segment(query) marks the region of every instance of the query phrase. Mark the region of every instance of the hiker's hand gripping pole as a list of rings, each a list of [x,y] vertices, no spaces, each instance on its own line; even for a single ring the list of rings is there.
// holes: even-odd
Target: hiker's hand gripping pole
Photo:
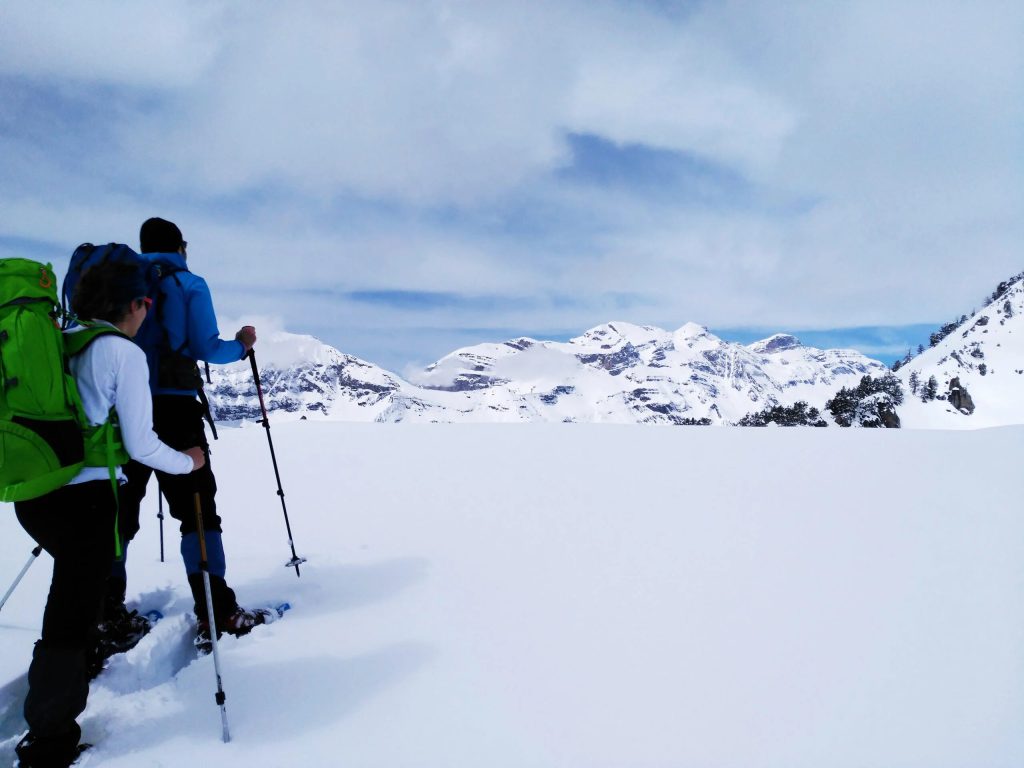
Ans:
[[[248,354],[262,414],[262,424],[266,431],[273,466],[277,483],[277,493],[280,498],[290,547],[292,556],[291,560],[286,563],[286,567],[294,567],[297,577],[301,576],[299,566],[307,560],[298,556],[295,549],[283,490],[270,429],[269,419],[263,395],[259,373],[253,349],[249,349]]]

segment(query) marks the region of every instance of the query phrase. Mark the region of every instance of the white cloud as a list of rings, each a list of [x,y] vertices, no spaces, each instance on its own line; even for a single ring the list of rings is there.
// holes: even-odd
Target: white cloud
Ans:
[[[995,282],[1020,269],[1019,243],[1024,242],[1024,52],[1024,9],[1009,2],[700,3],[687,15],[659,15],[656,4],[595,1],[449,2],[142,3],[74,1],[66,4],[7,2],[0,11],[0,85],[18,96],[11,109],[39,108],[33,122],[20,113],[0,118],[0,165],[11,182],[0,193],[0,235],[74,244],[83,239],[135,240],[141,219],[158,214],[181,222],[198,261],[233,311],[279,312],[296,331],[315,314],[317,323],[382,328],[382,345],[417,327],[587,327],[601,322],[608,293],[647,296],[629,319],[673,328],[688,320],[719,326],[793,324],[804,327],[928,321],[959,313]],[[553,173],[570,162],[567,131],[672,150],[730,169],[759,191],[755,201],[719,210],[598,185],[567,187]],[[498,295],[579,297],[575,304],[552,302],[473,313],[451,308],[420,311],[335,306],[329,298],[282,298],[273,291],[310,285],[331,291],[396,290]],[[50,117],[67,109],[58,131]],[[517,205],[533,210],[529,225]]]
[[[38,1],[12,0],[0,7],[0,74],[65,79],[82,83],[98,83],[162,89],[191,85],[211,64],[218,48],[215,38],[207,31],[218,22],[218,2],[151,0],[143,3],[126,0],[43,0]]]
[[[591,132],[624,142],[646,142],[757,166],[772,161],[791,122],[783,106],[737,81],[719,51],[654,14],[607,2],[517,3],[428,2],[413,4],[381,0],[371,3],[262,3],[211,11],[201,5],[106,3],[46,7],[40,16],[16,2],[5,34],[10,54],[2,63],[6,72],[158,88],[163,99],[115,125],[119,158],[172,190],[191,184],[222,193],[275,182],[325,195],[347,190],[371,198],[398,199],[421,204],[472,204],[496,198],[566,162],[565,129]],[[87,47],[76,41],[78,21],[91,36]],[[710,58],[722,63],[726,72],[716,71]]]

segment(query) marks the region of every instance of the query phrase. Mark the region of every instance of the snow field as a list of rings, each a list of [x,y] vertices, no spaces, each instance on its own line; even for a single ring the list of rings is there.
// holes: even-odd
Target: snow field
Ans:
[[[1024,428],[973,431],[728,429],[579,425],[394,425],[297,422],[274,424],[274,437],[298,554],[310,558],[299,579],[282,565],[290,556],[263,429],[224,429],[213,453],[231,582],[244,605],[289,600],[294,607],[282,621],[222,644],[223,677],[234,742],[221,744],[212,658],[196,659],[190,645],[190,608],[172,519],[165,522],[168,563],[159,564],[155,498],[147,499],[142,530],[129,553],[129,594],[143,608],[159,607],[167,616],[135,650],[116,660],[94,685],[82,723],[86,739],[98,743],[90,763],[108,766],[566,766],[646,766],[1007,768],[1024,764],[1024,618],[1024,567],[1020,461]],[[44,554],[0,615],[5,650],[0,669],[0,762],[9,759],[20,731],[19,702],[51,570]],[[33,546],[6,506],[0,518],[0,582],[5,590]]]

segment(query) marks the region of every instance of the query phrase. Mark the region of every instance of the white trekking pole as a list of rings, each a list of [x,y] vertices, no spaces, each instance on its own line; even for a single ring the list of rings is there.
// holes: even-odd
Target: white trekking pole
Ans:
[[[217,688],[215,700],[220,709],[222,724],[222,735],[224,743],[230,742],[230,735],[225,705],[226,695],[223,689],[220,666],[217,630],[215,622],[213,602],[202,517],[200,497],[198,491],[194,496],[197,530],[199,538],[201,559],[200,563],[205,589],[208,621],[216,676]]]
[[[163,499],[163,493],[158,489],[158,512],[157,516],[159,520],[160,555],[160,561],[161,563],[165,562],[164,543],[164,522]]]
[[[0,611],[2,609],[32,564],[38,557],[42,550],[42,545],[37,545],[32,551],[30,557],[8,590],[0,601]]]

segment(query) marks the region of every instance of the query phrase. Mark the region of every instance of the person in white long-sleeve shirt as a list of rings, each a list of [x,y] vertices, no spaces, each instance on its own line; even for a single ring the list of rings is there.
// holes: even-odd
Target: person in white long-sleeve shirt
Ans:
[[[88,693],[87,654],[99,613],[115,552],[117,497],[110,475],[123,482],[121,466],[108,466],[111,451],[99,460],[91,456],[86,439],[86,466],[66,486],[39,498],[15,504],[17,518],[26,531],[53,557],[53,577],[43,619],[41,639],[36,643],[28,676],[29,690],[23,711],[30,731],[15,747],[22,765],[64,768],[73,762],[82,748],[76,717],[84,710]],[[71,358],[70,368],[76,382],[86,419],[95,430],[108,429],[109,415],[116,414],[123,450],[120,454],[170,474],[187,474],[203,466],[205,459],[200,446],[177,452],[159,440],[152,427],[152,404],[145,353],[131,341],[146,316],[150,302],[141,268],[120,261],[98,264],[82,276],[71,304],[79,318],[91,318],[87,328],[72,332],[90,335],[69,340],[69,349],[88,339],[87,345]]]
[[[153,468],[172,474],[187,474],[202,465],[203,451],[197,450],[198,463],[194,467],[195,457],[173,449],[160,441],[153,429],[152,402],[145,353],[137,345],[121,336],[112,334],[98,337],[81,353],[71,358],[70,367],[77,384],[85,414],[91,425],[100,425],[106,421],[111,407],[117,412],[124,447],[131,458]],[[85,467],[70,483],[77,483],[108,479],[107,467]],[[91,325],[118,328],[115,324],[98,320]],[[119,481],[124,482],[124,474],[120,466],[116,470]],[[68,332],[72,334],[87,331],[83,326]]]

